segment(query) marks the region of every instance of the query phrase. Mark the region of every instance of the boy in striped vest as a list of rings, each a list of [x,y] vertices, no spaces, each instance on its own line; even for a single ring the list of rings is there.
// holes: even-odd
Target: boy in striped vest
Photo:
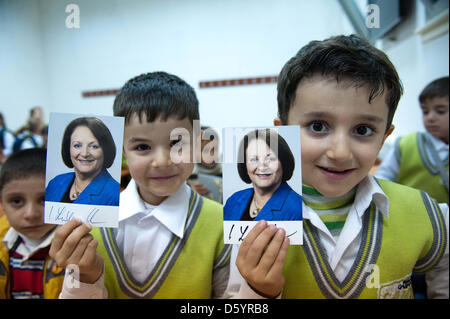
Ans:
[[[274,125],[300,125],[303,187],[303,213],[304,245],[290,246],[284,230],[260,221],[245,238],[238,251],[236,265],[243,279],[239,289],[233,293],[241,298],[412,298],[411,275],[413,271],[426,274],[429,298],[448,298],[448,206],[439,204],[424,192],[398,184],[377,179],[368,174],[385,140],[393,130],[392,120],[403,89],[396,70],[385,54],[360,37],[352,35],[334,37],[321,41],[311,41],[284,65],[278,79],[278,117],[274,121]],[[232,284],[240,278],[230,280],[230,287],[237,287]]]
[[[449,76],[434,80],[424,88],[419,97],[419,101],[423,116],[423,122],[426,132],[414,132],[406,136],[397,139],[393,147],[383,160],[376,173],[377,177],[395,182],[425,191],[440,203],[449,203],[449,136]]]
[[[44,203],[46,150],[39,148],[34,148],[20,151],[11,155],[4,164],[0,172],[0,201],[5,213],[0,219],[0,299],[8,298],[17,299],[27,299],[58,298],[64,278],[64,270],[58,267],[49,255],[50,244],[55,232],[56,225],[44,224]]]
[[[51,246],[51,253],[60,266],[78,265],[79,282],[75,276],[67,275],[66,280],[70,285],[64,285],[60,298],[203,298],[220,297],[226,288],[229,272],[230,248],[223,243],[222,206],[218,203],[202,197],[187,186],[186,181],[191,174],[194,166],[193,156],[194,144],[200,146],[200,136],[194,137],[193,121],[199,119],[198,101],[193,88],[177,76],[161,72],[154,72],[140,75],[128,81],[119,92],[114,101],[114,116],[125,116],[124,143],[124,153],[132,179],[125,190],[121,192],[118,229],[93,228],[74,219],[62,226]]]

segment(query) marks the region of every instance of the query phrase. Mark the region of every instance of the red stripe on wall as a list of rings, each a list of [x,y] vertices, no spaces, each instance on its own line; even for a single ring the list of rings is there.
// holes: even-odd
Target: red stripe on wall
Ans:
[[[253,85],[258,84],[262,84],[277,83],[278,76],[266,76],[262,77],[240,78],[233,79],[213,80],[207,81],[203,81],[199,82],[199,88],[213,88],[230,86]]]
[[[256,77],[242,78],[228,79],[205,81],[199,81],[199,88],[214,88],[232,86],[253,85],[260,84],[264,84],[277,83],[278,77],[276,76],[265,76],[261,77]],[[102,90],[82,91],[82,97],[86,98],[97,97],[112,96],[118,93],[119,89],[105,89],[107,90]]]
[[[86,98],[92,97],[96,97],[107,96],[115,95],[118,93],[119,89],[109,89],[105,90],[88,91],[84,91],[82,92],[82,96]]]

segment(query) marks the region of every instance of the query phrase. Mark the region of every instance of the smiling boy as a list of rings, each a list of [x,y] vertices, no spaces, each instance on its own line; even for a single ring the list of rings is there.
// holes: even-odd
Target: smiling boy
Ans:
[[[286,63],[278,78],[278,102],[279,118],[274,119],[275,125],[301,125],[303,198],[304,246],[289,246],[283,230],[260,221],[248,235],[240,247],[236,261],[237,268],[244,279],[238,295],[245,298],[271,297],[296,298],[409,298],[413,297],[410,281],[412,271],[426,273],[430,296],[436,298],[448,298],[448,206],[438,204],[425,193],[396,184],[376,179],[368,174],[385,140],[393,130],[392,119],[402,92],[402,87],[396,71],[386,55],[359,37],[353,35],[333,37],[322,41],[312,41]]]
[[[193,135],[193,121],[199,119],[198,102],[192,87],[176,76],[162,72],[155,72],[141,75],[129,80],[119,92],[114,103],[114,116],[125,116],[124,153],[132,179],[125,190],[121,193],[118,230],[96,228],[89,235],[90,227],[73,220],[64,225],[55,237],[51,252],[58,264],[65,267],[70,264],[77,264],[80,269],[80,288],[70,289],[65,284],[61,298],[200,298],[221,297],[228,281],[230,248],[223,243],[222,206],[195,193],[186,183],[193,170],[193,145],[201,140]]]

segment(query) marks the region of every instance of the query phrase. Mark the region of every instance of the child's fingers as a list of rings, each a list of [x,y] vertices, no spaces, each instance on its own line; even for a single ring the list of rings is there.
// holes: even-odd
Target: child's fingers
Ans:
[[[248,267],[254,268],[258,265],[263,254],[267,246],[272,239],[277,229],[275,225],[271,225],[262,232],[259,235],[253,242],[250,247],[247,253],[246,260]]]
[[[83,256],[88,245],[93,239],[93,235],[87,234],[86,235],[82,237],[69,258],[68,257],[67,264],[76,264],[78,265]]]
[[[254,241],[267,226],[267,222],[264,220],[260,220],[253,228],[248,234],[241,244],[239,249],[237,258],[238,260],[245,259],[247,255],[249,249]]]
[[[59,250],[55,255],[55,260],[59,266],[64,267],[70,257],[82,238],[89,233],[92,228],[89,224],[82,224],[74,229],[70,235],[66,239]]]
[[[82,273],[80,276],[80,281],[87,283],[95,283],[100,276],[103,270],[103,259],[98,255],[96,251],[98,244],[96,240],[92,240],[87,246],[83,256],[80,261],[79,266]]]
[[[261,271],[261,272],[265,274],[269,273],[269,272],[276,260],[279,255],[281,249],[285,238],[285,233],[284,229],[279,228],[276,232],[263,254],[257,266]]]
[[[289,243],[290,241],[288,237],[284,237],[283,242],[280,249],[277,257],[271,268],[268,273],[268,277],[271,278],[271,277],[276,278],[283,272],[284,263],[287,253],[289,247]]]
[[[67,237],[71,234],[73,230],[81,224],[81,221],[77,219],[73,219],[68,222],[60,227],[56,232],[53,239],[52,240],[51,247],[49,253],[50,257],[51,256],[54,260],[56,256],[56,253],[60,250],[64,243]]]

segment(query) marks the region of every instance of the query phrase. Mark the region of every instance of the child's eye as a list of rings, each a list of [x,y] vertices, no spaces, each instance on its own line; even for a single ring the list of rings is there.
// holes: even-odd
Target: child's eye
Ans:
[[[24,199],[20,197],[14,197],[9,200],[10,205],[15,207],[19,207],[24,204]]]
[[[149,146],[145,144],[140,144],[136,146],[135,149],[135,150],[140,151],[146,151],[151,149],[150,146]]]
[[[327,129],[325,124],[324,123],[319,121],[314,121],[316,122],[312,122],[309,126],[309,129],[314,132],[323,132]]]
[[[365,136],[369,136],[373,134],[374,132],[375,131],[371,128],[365,125],[362,125],[355,128],[355,131],[357,135]]]

